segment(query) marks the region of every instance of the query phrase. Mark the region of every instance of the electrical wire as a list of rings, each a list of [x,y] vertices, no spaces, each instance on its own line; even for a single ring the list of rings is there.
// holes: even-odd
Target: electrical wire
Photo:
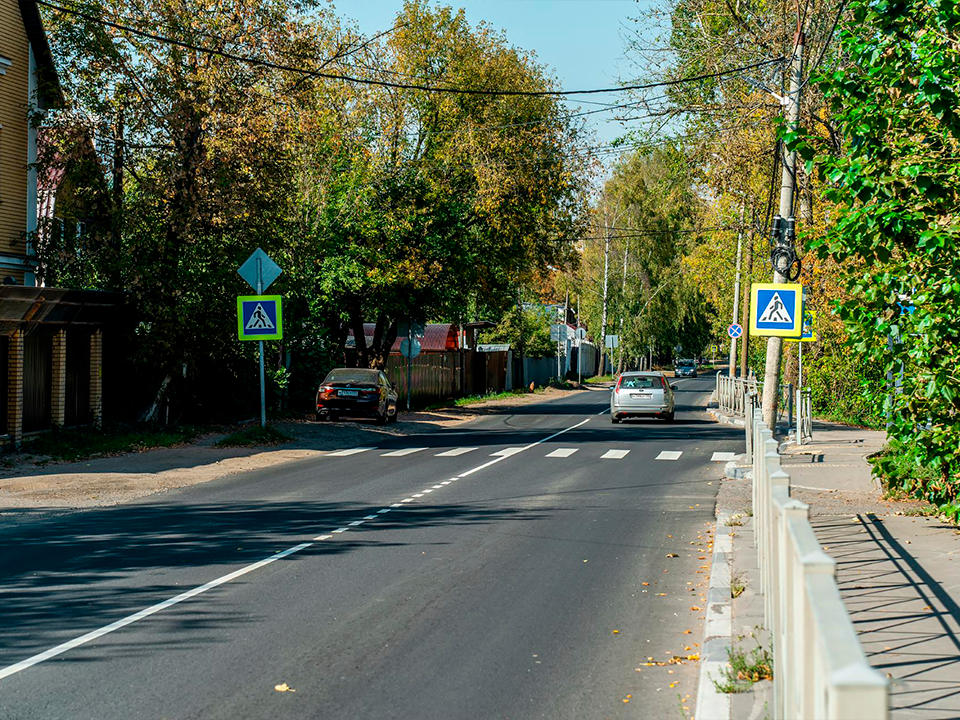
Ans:
[[[661,87],[666,87],[720,77],[783,62],[784,58],[770,59],[723,71],[659,82],[606,88],[595,88],[579,90],[499,90],[420,85],[370,79],[306,69],[260,59],[170,38],[111,21],[85,12],[69,9],[44,0],[33,0],[38,4],[58,12],[76,16],[101,25],[159,42],[256,66],[296,73],[305,76],[369,86],[477,96],[540,97],[619,93]]]

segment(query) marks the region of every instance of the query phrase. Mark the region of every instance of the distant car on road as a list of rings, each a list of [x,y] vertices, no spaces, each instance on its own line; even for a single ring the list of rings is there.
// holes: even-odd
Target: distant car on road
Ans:
[[[675,377],[691,377],[695,378],[698,376],[697,371],[697,364],[695,360],[689,359],[683,359],[677,361],[675,365]]]
[[[617,424],[629,417],[653,416],[660,417],[669,422],[674,421],[675,411],[674,391],[676,387],[669,384],[666,377],[661,372],[627,372],[620,376],[616,385],[611,392],[610,406],[611,422]]]
[[[381,426],[387,422],[396,422],[398,413],[397,404],[398,394],[396,388],[380,370],[354,368],[337,368],[330,371],[319,387],[316,399],[316,417],[318,421],[327,419],[336,421],[341,415],[348,416],[373,417]]]

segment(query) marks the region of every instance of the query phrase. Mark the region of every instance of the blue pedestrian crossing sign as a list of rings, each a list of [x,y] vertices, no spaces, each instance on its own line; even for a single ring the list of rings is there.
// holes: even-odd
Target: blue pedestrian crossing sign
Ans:
[[[803,298],[802,284],[753,283],[751,287],[752,304],[751,309],[751,324],[750,331],[752,335],[762,336],[799,337],[801,333]]]
[[[817,315],[815,311],[804,308],[803,314],[802,329],[800,338],[786,338],[785,342],[816,342],[818,338],[815,328],[815,324]]]
[[[242,296],[237,297],[238,333],[240,340],[273,340],[282,339],[282,297],[278,295]]]

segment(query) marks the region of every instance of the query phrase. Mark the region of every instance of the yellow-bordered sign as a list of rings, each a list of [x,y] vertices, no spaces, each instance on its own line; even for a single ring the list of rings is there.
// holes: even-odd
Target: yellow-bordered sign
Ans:
[[[817,315],[816,311],[808,310],[804,309],[802,325],[802,335],[798,338],[784,338],[788,342],[816,342],[818,338],[815,328],[816,319]]]
[[[238,334],[240,340],[273,340],[282,339],[282,297],[278,295],[253,295],[251,296],[239,296],[237,300]]]
[[[751,307],[750,330],[752,336],[776,336],[798,338],[801,333],[803,298],[803,289],[801,284],[753,283],[751,287]]]

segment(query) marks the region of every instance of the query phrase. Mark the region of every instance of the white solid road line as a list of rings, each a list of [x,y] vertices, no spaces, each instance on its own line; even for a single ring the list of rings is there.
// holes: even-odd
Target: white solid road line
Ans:
[[[491,457],[508,457],[515,454],[521,452],[527,448],[521,447],[508,447],[491,453]]]
[[[400,457],[423,451],[428,448],[422,447],[417,448],[408,448],[396,450],[388,452],[382,454],[383,457]]]
[[[438,457],[456,457],[479,449],[479,447],[459,447],[435,454]]]
[[[14,664],[0,669],[0,680],[113,632],[179,603],[208,591],[278,560],[313,546],[314,542],[306,542],[276,553],[264,559],[246,566],[157,604],[151,606],[107,625]],[[509,448],[515,452],[499,456],[459,475],[459,479],[504,460],[511,455],[533,448],[587,423],[592,418],[587,418],[582,421],[561,430],[521,448]],[[338,528],[325,535],[317,536],[316,540],[332,538],[332,534],[340,534],[348,531],[350,527],[362,524],[363,520],[351,522],[348,526]],[[350,455],[377,448],[355,448],[331,453],[338,456]],[[401,503],[413,502],[413,498],[423,496],[415,493],[412,497],[403,499]],[[400,506],[397,502],[390,507]],[[605,413],[606,409],[597,414]]]
[[[631,451],[627,450],[613,449],[614,450],[609,450],[601,456],[601,459],[621,459],[625,457]]]
[[[312,546],[314,542],[302,543],[257,562],[239,569],[174,597],[159,603],[74,639],[0,670],[0,679],[2,679],[96,639],[168,608],[258,569],[266,565]]]
[[[578,448],[559,448],[545,455],[545,457],[552,458],[566,458],[572,455],[577,452]]]
[[[727,462],[733,460],[737,454],[734,452],[721,452],[717,451],[719,452],[714,452],[711,458],[711,462]]]
[[[662,451],[654,460],[678,460],[682,454],[682,451]]]
[[[328,454],[328,457],[344,457],[377,449],[374,447],[360,447],[358,448],[354,448],[334,451]]]

